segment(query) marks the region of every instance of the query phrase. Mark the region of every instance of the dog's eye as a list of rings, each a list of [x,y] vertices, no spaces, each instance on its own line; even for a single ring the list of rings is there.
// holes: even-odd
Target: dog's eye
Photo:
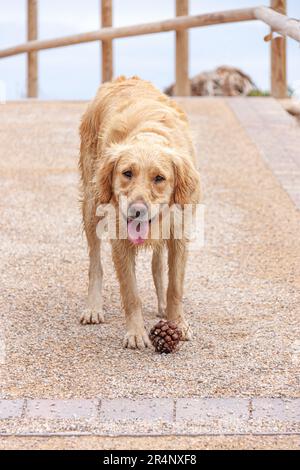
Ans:
[[[131,179],[133,175],[132,172],[133,171],[127,171],[123,172],[123,174],[126,178]]]
[[[157,183],[164,181],[165,179],[163,176],[159,175],[157,175],[154,180],[156,184]]]

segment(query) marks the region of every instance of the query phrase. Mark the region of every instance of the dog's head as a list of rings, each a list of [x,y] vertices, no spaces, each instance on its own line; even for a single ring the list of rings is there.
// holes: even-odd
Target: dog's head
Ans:
[[[149,142],[139,141],[132,144],[113,144],[107,150],[101,161],[96,173],[95,181],[99,204],[105,204],[110,202],[117,206],[123,196],[127,201],[127,211],[124,215],[127,219],[129,229],[132,221],[139,220],[141,232],[148,231],[148,225],[158,218],[160,214],[160,208],[166,205],[178,204],[182,206],[186,204],[193,204],[198,202],[200,189],[199,175],[189,157],[178,153],[170,148],[160,144],[149,145]],[[141,233],[141,240],[143,240],[143,233]]]

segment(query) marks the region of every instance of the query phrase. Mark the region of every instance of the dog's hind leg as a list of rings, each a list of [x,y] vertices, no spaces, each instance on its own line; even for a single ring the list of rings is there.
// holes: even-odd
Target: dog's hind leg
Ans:
[[[165,280],[166,270],[166,261],[164,255],[164,251],[163,246],[153,250],[152,263],[152,271],[153,279],[156,291],[158,303],[158,316],[162,318],[166,318],[166,288],[165,284],[166,284]]]
[[[82,314],[80,320],[82,324],[96,324],[104,322],[104,318],[102,300],[102,290],[103,270],[101,262],[100,240],[99,239],[96,232],[97,222],[94,209],[94,205],[84,201],[83,206],[84,225],[89,249],[89,277],[88,298],[87,307]]]

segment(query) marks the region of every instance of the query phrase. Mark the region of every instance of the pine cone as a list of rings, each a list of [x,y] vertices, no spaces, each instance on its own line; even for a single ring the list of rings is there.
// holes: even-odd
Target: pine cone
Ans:
[[[152,343],[155,348],[156,352],[168,354],[174,352],[177,348],[182,337],[182,332],[174,322],[164,320],[160,320],[150,331],[150,339]]]

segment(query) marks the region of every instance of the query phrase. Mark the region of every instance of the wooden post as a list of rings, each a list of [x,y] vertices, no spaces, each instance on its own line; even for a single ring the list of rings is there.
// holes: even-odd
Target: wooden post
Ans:
[[[287,97],[287,79],[286,56],[286,38],[281,36],[280,37],[274,37],[271,42],[271,92],[272,96],[278,99],[283,99]],[[287,9],[287,4],[286,0],[271,0],[271,8],[282,14],[286,15]]]
[[[102,41],[102,82],[110,81],[113,77],[113,47],[112,40]],[[112,0],[101,0],[101,21],[102,27],[108,27],[112,26],[113,13],[112,10]]]
[[[177,96],[190,96],[189,67],[189,43],[188,30],[183,30],[181,31],[176,31],[176,71],[175,94]],[[184,16],[189,14],[189,0],[176,0],[176,16]]]
[[[29,52],[27,55],[27,98],[36,98],[38,95],[38,52]],[[27,0],[27,33],[28,41],[36,40],[38,35],[38,7],[37,0]]]

